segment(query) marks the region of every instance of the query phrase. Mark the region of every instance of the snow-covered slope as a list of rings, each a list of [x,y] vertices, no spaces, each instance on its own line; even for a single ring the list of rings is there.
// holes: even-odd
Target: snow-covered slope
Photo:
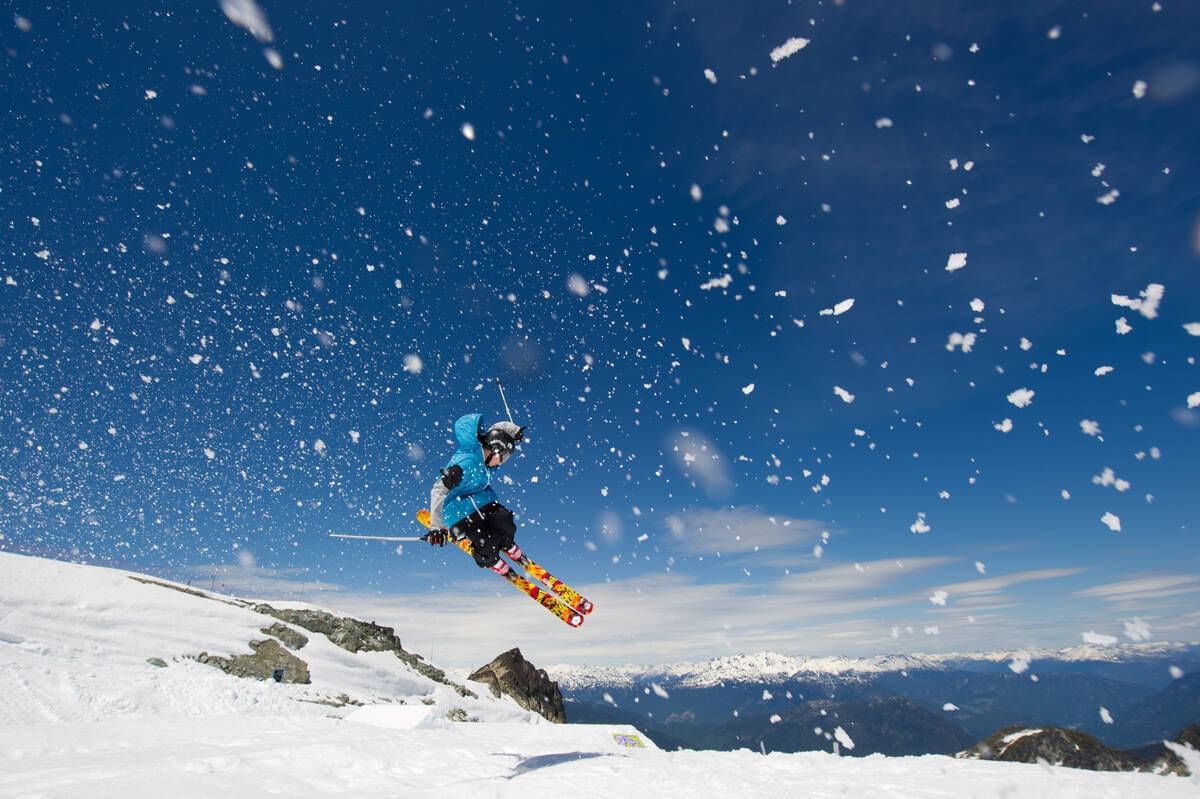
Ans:
[[[1103,774],[1045,767],[933,757],[849,759],[822,753],[760,755],[755,752],[663,752],[629,726],[555,725],[484,693],[474,701],[417,673],[389,653],[352,654],[313,634],[299,653],[310,663],[312,685],[289,685],[235,678],[185,657],[203,650],[223,654],[243,652],[271,620],[242,605],[131,580],[129,573],[0,554],[0,795],[105,798],[168,795],[179,799],[252,796],[463,797],[572,795],[584,797],[805,796],[944,796],[1175,797],[1195,796],[1196,786],[1185,779],[1144,774]],[[340,694],[373,703],[361,708],[314,703]],[[449,720],[454,709],[477,724]],[[162,658],[166,668],[149,665],[146,658]]]
[[[317,703],[345,695],[357,701],[431,701],[497,720],[525,719],[530,715],[510,702],[494,702],[484,689],[478,702],[458,695],[451,687],[426,678],[388,652],[351,653],[334,645],[324,636],[297,629],[310,640],[297,654],[310,665],[311,685],[286,684],[234,678],[191,658],[203,652],[221,656],[250,653],[249,641],[267,638],[261,630],[277,621],[229,598],[174,590],[163,584],[141,582],[128,572],[0,553],[0,681],[5,699],[0,704],[0,725],[107,720],[117,717],[201,716],[234,713],[272,713],[326,715],[337,710]],[[155,657],[169,664],[163,669],[146,662]],[[294,603],[276,603],[280,606],[303,607]]]
[[[755,752],[667,752],[618,746],[608,729],[588,725],[456,724],[410,729],[383,729],[342,719],[288,716],[215,716],[191,719],[174,718],[145,723],[133,719],[0,729],[0,796],[33,795],[72,799],[125,799],[142,796],[170,796],[176,799],[273,795],[292,797],[513,797],[550,796],[638,798],[751,797],[1053,797],[1065,799],[1126,799],[1137,796],[1171,799],[1196,796],[1197,786],[1182,778],[1130,773],[1097,773],[1043,766],[961,760],[932,756],[916,758],[841,758],[824,753],[762,755]]]

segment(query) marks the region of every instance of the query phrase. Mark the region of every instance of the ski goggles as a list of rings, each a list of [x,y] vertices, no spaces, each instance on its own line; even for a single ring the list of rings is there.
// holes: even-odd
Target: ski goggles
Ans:
[[[515,440],[502,430],[494,429],[488,431],[480,437],[481,443],[488,454],[488,461],[496,460],[498,464],[502,463],[510,457],[514,449]]]

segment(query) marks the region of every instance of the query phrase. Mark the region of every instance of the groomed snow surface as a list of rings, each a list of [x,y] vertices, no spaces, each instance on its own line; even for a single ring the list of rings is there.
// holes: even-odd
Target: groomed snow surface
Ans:
[[[1192,797],[1197,787],[1188,779],[1142,774],[1096,773],[1051,767],[959,760],[940,756],[848,758],[825,753],[663,752],[633,728],[608,725],[553,725],[505,700],[493,700],[483,685],[469,684],[481,698],[469,699],[418,674],[389,653],[351,654],[313,633],[298,654],[310,665],[312,685],[289,685],[235,678],[184,657],[204,651],[220,655],[249,653],[247,643],[274,620],[241,606],[136,582],[124,572],[0,553],[0,797],[83,797],[101,799],[280,796],[429,797],[551,796],[563,791],[578,797],[884,797]],[[317,704],[343,693],[367,704],[363,707]],[[451,722],[446,715],[455,709],[478,722]],[[156,657],[168,662],[164,669],[145,662]],[[480,664],[498,653],[480,653]]]

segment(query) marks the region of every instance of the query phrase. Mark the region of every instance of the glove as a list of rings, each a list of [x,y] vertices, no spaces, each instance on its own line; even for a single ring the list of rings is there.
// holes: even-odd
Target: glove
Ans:
[[[431,544],[429,545],[443,547],[447,541],[448,535],[448,531],[444,528],[432,529],[421,538]]]

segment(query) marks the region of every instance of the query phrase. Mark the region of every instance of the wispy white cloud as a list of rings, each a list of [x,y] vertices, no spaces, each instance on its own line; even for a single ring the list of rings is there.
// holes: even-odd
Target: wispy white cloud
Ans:
[[[201,588],[240,597],[266,600],[275,599],[295,599],[307,601],[322,593],[340,591],[339,585],[323,581],[302,579],[307,569],[280,569],[262,568],[249,563],[233,564],[207,564],[186,566],[178,579]]]
[[[1146,574],[1119,581],[1094,586],[1074,592],[1078,596],[1099,599],[1107,603],[1133,608],[1144,606],[1154,607],[1164,600],[1200,592],[1200,574]]]
[[[252,564],[191,566],[186,570],[195,585],[253,598],[300,600],[395,627],[405,646],[446,668],[474,668],[515,645],[536,663],[618,664],[638,660],[669,661],[702,660],[722,654],[770,650],[791,654],[868,656],[892,652],[938,652],[1062,645],[1074,641],[1082,629],[1120,634],[1120,612],[1200,592],[1200,575],[1146,574],[1062,594],[1060,612],[1042,613],[1043,603],[1025,603],[1013,587],[1079,575],[1079,568],[1045,568],[946,583],[933,581],[939,568],[961,569],[961,557],[928,556],[824,565],[787,574],[712,582],[676,571],[579,586],[598,606],[580,631],[566,627],[500,581],[472,573],[468,579],[439,587],[435,600],[428,593],[395,595],[348,591],[333,583],[303,579],[303,571],[258,568]],[[1186,636],[1200,630],[1200,614],[1159,614],[1138,611],[1158,635]],[[795,543],[780,534],[780,517],[759,531],[768,551]],[[931,606],[927,597],[938,590],[947,592],[947,606]],[[1108,610],[1087,610],[1087,600],[1100,600]],[[745,520],[746,514],[733,509],[729,514]]]
[[[705,508],[682,512],[668,517],[667,524],[672,540],[680,550],[691,554],[712,555],[718,553],[728,555],[780,549],[807,549],[829,525],[817,520],[764,514],[754,508],[738,507],[714,509]]]
[[[903,579],[914,577],[922,572],[959,561],[959,557],[927,556],[913,558],[885,559],[848,564],[839,564],[809,571],[795,572],[777,581],[776,585],[781,591],[811,599],[840,599],[849,594],[871,591]],[[905,601],[910,601],[918,592],[904,592]]]
[[[971,596],[992,595],[1022,583],[1063,578],[1082,573],[1085,570],[1078,568],[1054,568],[1050,569],[1031,570],[941,585],[937,587],[953,596]]]
[[[596,603],[596,610],[577,631],[548,618],[545,611],[495,581],[477,580],[448,587],[440,594],[450,601],[431,606],[428,596],[373,596],[349,594],[337,596],[338,608],[396,627],[402,639],[440,665],[476,667],[500,652],[517,645],[535,663],[617,664],[638,660],[669,661],[706,659],[717,655],[765,650],[812,655],[873,655],[885,652],[995,647],[1001,630],[1012,647],[1030,643],[1015,619],[983,623],[984,613],[970,623],[966,607],[956,615],[930,616],[925,572],[960,561],[949,556],[831,565],[766,581],[704,582],[693,576],[670,571],[578,587]],[[1049,569],[975,581],[991,591],[1007,585],[1077,573],[1075,569]],[[1072,639],[1076,631],[1058,631],[1058,639],[1042,636],[1042,642],[1056,644]],[[940,631],[935,637],[923,631],[933,620]],[[899,641],[892,635],[894,626],[900,629]]]

